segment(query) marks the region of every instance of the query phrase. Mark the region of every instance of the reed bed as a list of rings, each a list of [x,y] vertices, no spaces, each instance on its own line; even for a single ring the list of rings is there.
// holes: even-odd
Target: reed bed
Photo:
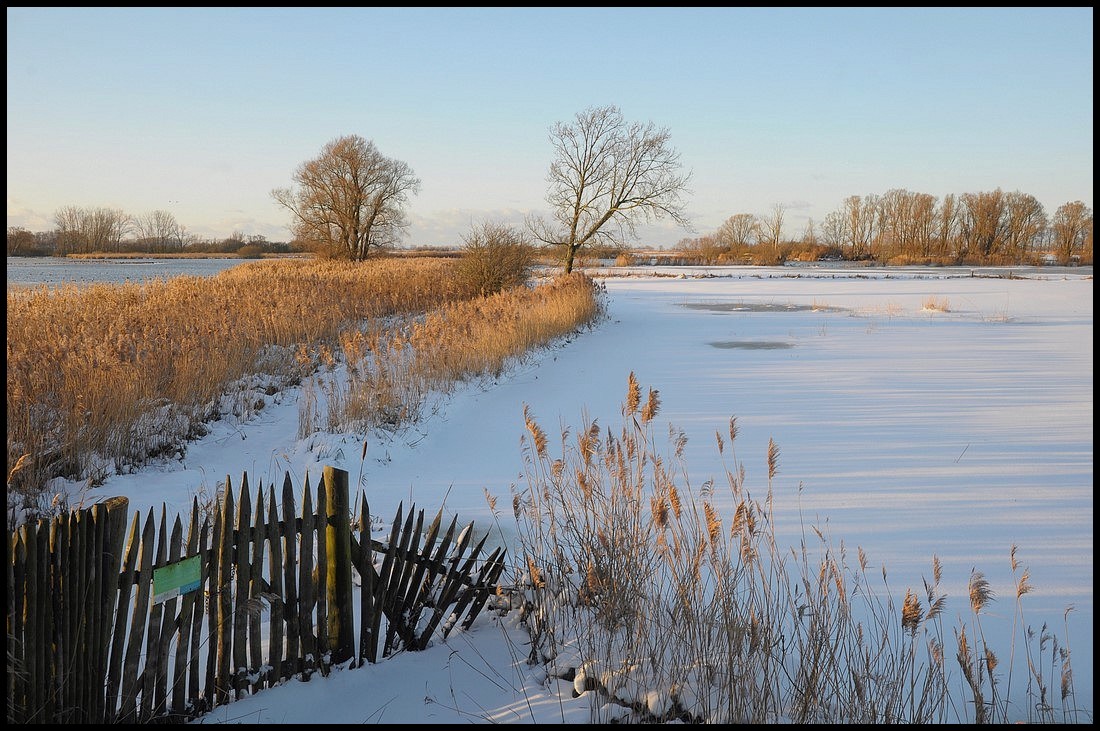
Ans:
[[[9,288],[7,318],[7,450],[8,494],[33,512],[43,510],[51,477],[96,481],[112,470],[122,472],[140,465],[149,457],[184,449],[186,440],[203,433],[203,424],[231,410],[243,418],[264,403],[247,384],[233,395],[234,384],[257,374],[267,374],[267,393],[298,381],[309,368],[298,357],[300,344],[335,343],[343,331],[367,321],[418,314],[477,295],[476,288],[453,275],[453,260],[419,257],[411,260],[382,259],[361,263],[326,260],[266,260],[242,264],[212,277],[178,277],[139,284]]]
[[[484,297],[448,303],[420,317],[396,322],[373,321],[370,328],[345,331],[340,338],[342,360],[347,364],[347,377],[343,380],[315,378],[313,395],[300,402],[299,437],[303,437],[323,426],[330,431],[366,431],[374,428],[397,429],[419,420],[428,394],[448,394],[457,383],[482,376],[497,377],[525,354],[597,321],[606,310],[604,287],[580,273],[559,276],[534,287],[519,284]]]
[[[1008,654],[1025,653],[1028,678],[1013,679],[1014,662],[1000,668],[1001,649],[987,643],[981,621],[993,599],[983,575],[975,571],[970,580],[970,614],[947,628],[939,559],[932,557],[930,577],[896,603],[883,567],[881,581],[870,572],[862,549],[851,564],[847,550],[812,526],[795,547],[777,545],[772,486],[781,451],[772,441],[766,455],[768,478],[762,498],[752,497],[733,449],[738,430],[735,417],[715,439],[723,460],[733,460],[724,477],[729,494],[718,501],[713,481],[693,490],[683,463],[684,435],[670,427],[667,454],[654,439],[654,419],[661,405],[657,390],[644,395],[632,372],[623,409],[623,426],[617,434],[593,421],[563,431],[555,446],[531,413],[525,411],[524,484],[513,488],[512,501],[523,557],[515,570],[515,584],[502,590],[520,609],[532,639],[529,662],[546,664],[552,676],[573,682],[574,694],[591,693],[593,722],[790,723],[1092,723],[1091,712],[1076,709],[1069,653],[1048,626],[1024,627],[1021,599],[1032,588],[1011,547],[1018,613]]]

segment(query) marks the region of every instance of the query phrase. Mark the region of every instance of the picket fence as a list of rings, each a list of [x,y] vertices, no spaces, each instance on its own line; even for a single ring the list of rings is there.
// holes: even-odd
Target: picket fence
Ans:
[[[289,473],[285,476],[278,501],[274,485],[251,492],[246,473],[236,491],[228,478],[214,510],[206,510],[194,499],[186,532],[179,516],[170,522],[163,507],[158,523],[135,512],[127,538],[128,500],[119,497],[61,516],[23,525],[11,534],[8,576],[8,723],[139,723],[186,720],[294,677],[306,680],[344,662],[351,668],[386,657],[399,650],[423,650],[435,636],[446,637],[457,625],[467,629],[492,596],[504,567],[504,548],[484,553],[486,537],[474,544],[473,523],[458,531],[457,515],[441,535],[442,509],[426,527],[424,510],[398,508],[386,543],[372,539],[369,505],[362,499],[356,516],[349,504],[347,472],[326,466],[314,496],[307,475],[299,511]]]

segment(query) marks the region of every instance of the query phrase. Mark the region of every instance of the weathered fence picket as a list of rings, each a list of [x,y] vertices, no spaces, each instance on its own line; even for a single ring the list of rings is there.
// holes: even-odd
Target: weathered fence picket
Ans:
[[[495,589],[504,565],[503,548],[483,557],[484,537],[471,549],[472,523],[456,536],[457,516],[440,538],[442,509],[425,529],[424,511],[399,505],[386,543],[372,539],[368,501],[349,505],[347,472],[327,467],[314,488],[307,475],[298,510],[289,473],[278,492],[275,485],[250,487],[246,474],[237,490],[229,479],[211,513],[193,499],[189,515],[178,516],[128,515],[128,500],[118,497],[65,516],[27,523],[11,533],[8,578],[8,723],[104,723],[186,719],[293,678],[309,679],[316,671],[327,675],[333,665],[375,663],[400,649],[423,650],[436,633],[445,637],[459,623],[467,629]],[[197,561],[198,584],[164,594],[157,571]]]
[[[282,676],[282,665],[285,615],[284,610],[285,605],[282,578],[282,533],[277,516],[274,488],[269,486],[268,517],[265,527],[269,545],[269,579],[268,592],[270,608],[269,648],[267,682],[269,686],[277,682]]]

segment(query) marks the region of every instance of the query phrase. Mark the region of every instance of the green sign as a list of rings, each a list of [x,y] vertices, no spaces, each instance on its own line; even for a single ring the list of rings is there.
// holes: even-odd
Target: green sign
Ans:
[[[153,582],[154,586],[154,603],[159,603],[200,588],[201,572],[200,554],[154,570]]]

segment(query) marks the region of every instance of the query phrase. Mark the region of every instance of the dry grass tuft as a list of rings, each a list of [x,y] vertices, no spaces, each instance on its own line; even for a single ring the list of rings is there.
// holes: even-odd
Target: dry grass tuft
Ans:
[[[948,298],[944,297],[929,296],[924,299],[922,307],[923,311],[949,312],[950,310]]]

